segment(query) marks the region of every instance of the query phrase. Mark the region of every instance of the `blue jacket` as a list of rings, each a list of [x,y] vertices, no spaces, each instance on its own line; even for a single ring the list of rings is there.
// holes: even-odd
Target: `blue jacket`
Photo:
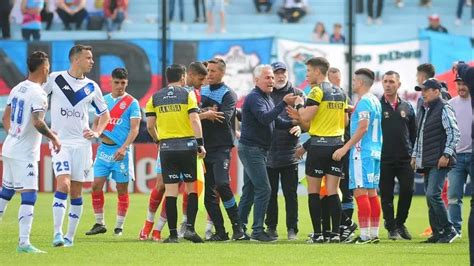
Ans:
[[[286,128],[288,129],[293,126],[291,121],[280,118],[279,116],[286,106],[286,102],[282,101],[275,106],[271,97],[256,86],[246,97],[242,109],[242,119],[240,143],[249,146],[256,146],[268,150],[270,147],[274,128]]]

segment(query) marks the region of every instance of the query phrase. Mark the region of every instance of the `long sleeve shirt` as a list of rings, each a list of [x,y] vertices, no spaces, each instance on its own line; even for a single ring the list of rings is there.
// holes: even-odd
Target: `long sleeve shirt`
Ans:
[[[271,138],[275,127],[280,128],[290,128],[292,125],[292,121],[283,119],[279,116],[286,106],[286,102],[282,101],[275,106],[271,96],[263,92],[260,88],[256,87],[246,96],[242,110],[242,119],[240,143],[250,146],[256,146],[268,150],[271,144]]]
[[[446,132],[447,138],[443,154],[447,154],[451,156],[455,153],[456,147],[460,137],[460,133],[459,129],[457,125],[456,118],[454,112],[452,108],[448,103],[443,107],[442,114],[442,125]],[[414,150],[412,156],[416,161],[416,167],[420,169],[423,168],[422,162],[423,154],[423,133],[427,115],[424,115],[419,132],[419,134],[415,142]],[[427,108],[425,114],[428,112],[429,108]]]

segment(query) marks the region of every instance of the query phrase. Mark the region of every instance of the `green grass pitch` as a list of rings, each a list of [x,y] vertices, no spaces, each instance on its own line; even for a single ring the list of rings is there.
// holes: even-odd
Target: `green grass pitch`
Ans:
[[[469,265],[467,231],[467,222],[463,224],[464,233],[462,238],[451,244],[419,244],[424,238],[419,235],[428,226],[427,207],[423,197],[414,197],[407,225],[414,238],[412,241],[392,241],[387,239],[387,233],[382,227],[380,234],[382,241],[376,245],[329,244],[315,245],[306,244],[307,235],[312,229],[307,206],[307,197],[299,197],[299,240],[290,242],[286,238],[285,218],[283,196],[279,198],[280,209],[279,218],[279,229],[280,239],[277,243],[265,244],[250,242],[234,242],[193,244],[184,240],[179,244],[166,244],[149,241],[143,242],[136,239],[145,218],[149,195],[139,194],[130,194],[130,206],[124,229],[124,234],[120,237],[113,237],[113,228],[115,224],[116,204],[116,194],[107,193],[105,216],[108,230],[106,234],[95,236],[85,236],[84,234],[94,223],[90,194],[84,194],[84,212],[77,232],[74,248],[55,248],[51,247],[52,235],[52,194],[40,193],[36,207],[31,241],[37,247],[48,252],[45,254],[16,254],[16,249],[18,234],[17,214],[20,198],[18,194],[14,196],[0,224],[0,265],[75,265],[84,264],[95,265],[118,264],[192,265],[201,264],[209,265],[213,264],[264,265],[274,264],[293,265],[312,264],[339,265]],[[206,216],[204,208],[200,207],[196,225],[198,233],[203,236]],[[469,204],[464,204],[463,220],[467,221]],[[168,231],[166,226],[163,235],[167,236]],[[465,203],[469,202],[466,196]]]

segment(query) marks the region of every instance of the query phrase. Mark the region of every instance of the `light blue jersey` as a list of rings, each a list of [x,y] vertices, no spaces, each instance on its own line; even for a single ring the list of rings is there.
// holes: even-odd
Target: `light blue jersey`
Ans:
[[[369,122],[368,129],[360,141],[351,148],[350,157],[350,189],[360,188],[373,189],[378,187],[380,176],[380,165],[382,142],[381,116],[382,114],[380,101],[377,97],[370,93],[366,93],[360,100],[356,106],[351,118],[350,129],[351,136],[353,136],[359,126],[359,122],[363,120],[368,120]]]
[[[123,113],[120,118],[111,118],[109,123],[115,125],[112,131],[104,130],[103,134],[119,145],[122,145],[125,141],[130,131],[130,120],[133,118],[141,118],[141,114],[139,104],[137,100],[133,99],[132,103],[128,107]],[[111,111],[115,106],[124,96],[117,98],[113,98],[111,93],[103,97],[107,105],[109,111]],[[120,104],[125,108],[125,103]]]
[[[96,159],[94,163],[94,174],[95,178],[111,178],[118,183],[128,183],[130,179],[134,180],[134,171],[132,157],[129,150],[121,161],[114,161],[114,155],[127,139],[130,131],[130,120],[134,118],[141,118],[141,113],[137,99],[133,99],[130,105],[127,108],[125,102],[120,103],[119,110],[124,110],[120,118],[111,118],[108,126],[112,125],[114,126],[112,130],[104,130],[103,134],[112,140],[117,145],[110,145],[103,143],[98,147]],[[112,117],[113,110],[117,103],[119,103],[123,97],[114,99],[111,94],[107,94],[104,98]]]

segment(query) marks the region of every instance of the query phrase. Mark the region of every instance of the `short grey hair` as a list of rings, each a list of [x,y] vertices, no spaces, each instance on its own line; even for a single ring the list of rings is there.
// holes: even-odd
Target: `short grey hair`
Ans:
[[[255,78],[260,77],[264,70],[268,69],[269,70],[273,73],[273,67],[272,69],[271,65],[267,64],[261,64],[257,66],[256,66],[253,72]]]

